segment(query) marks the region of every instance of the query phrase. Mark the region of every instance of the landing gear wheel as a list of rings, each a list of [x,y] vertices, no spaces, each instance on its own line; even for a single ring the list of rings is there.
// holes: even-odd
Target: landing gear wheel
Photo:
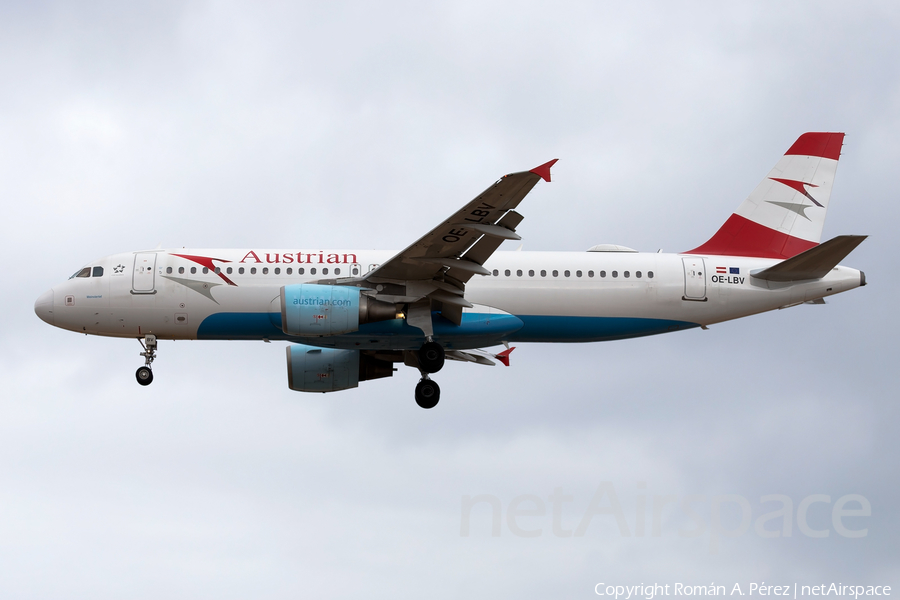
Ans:
[[[437,383],[429,379],[423,379],[416,385],[415,394],[416,403],[423,409],[430,409],[434,407],[438,404],[440,396],[440,389]]]
[[[137,369],[136,374],[136,378],[138,383],[143,386],[149,385],[153,379],[153,375],[151,369],[151,365],[156,357],[157,343],[157,339],[155,335],[146,335],[143,339],[137,338],[144,350],[139,354],[145,358],[145,365]]]
[[[136,377],[137,381],[140,385],[145,386],[149,385],[153,380],[153,375],[151,369],[145,366],[137,368]]]
[[[418,352],[418,357],[420,369],[427,373],[437,373],[443,367],[445,358],[445,352],[442,346],[438,342],[429,341],[424,343]]]

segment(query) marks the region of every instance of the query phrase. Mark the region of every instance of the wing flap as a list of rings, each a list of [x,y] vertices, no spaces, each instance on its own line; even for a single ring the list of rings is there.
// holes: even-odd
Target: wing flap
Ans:
[[[487,357],[477,354],[455,350],[446,351],[445,357],[450,360],[465,362],[471,362],[488,366],[495,366],[495,363]]]

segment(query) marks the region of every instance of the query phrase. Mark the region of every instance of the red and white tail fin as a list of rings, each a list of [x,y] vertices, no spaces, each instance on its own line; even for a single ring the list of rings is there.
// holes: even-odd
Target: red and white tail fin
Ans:
[[[767,176],[709,241],[686,253],[695,254],[745,256],[787,259],[817,245],[820,241],[833,182],[844,137],[843,133],[812,132],[801,135]]]

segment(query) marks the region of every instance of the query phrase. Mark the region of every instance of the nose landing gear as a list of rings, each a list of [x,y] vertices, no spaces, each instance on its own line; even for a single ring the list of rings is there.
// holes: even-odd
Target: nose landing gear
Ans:
[[[145,351],[139,354],[145,358],[145,365],[138,368],[135,375],[138,383],[143,386],[149,385],[153,380],[153,376],[151,368],[151,364],[156,357],[157,343],[156,335],[146,335],[142,341],[139,337],[138,339]]]

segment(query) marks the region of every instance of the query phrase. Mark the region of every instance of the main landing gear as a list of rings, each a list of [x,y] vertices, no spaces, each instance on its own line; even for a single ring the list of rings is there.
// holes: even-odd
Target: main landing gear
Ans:
[[[151,364],[156,357],[157,343],[156,335],[147,335],[142,340],[138,338],[145,351],[139,354],[145,358],[145,365],[138,368],[135,375],[138,383],[143,386],[149,385],[153,380],[153,374],[151,368]]]
[[[415,396],[416,402],[421,408],[430,409],[438,404],[440,397],[440,389],[437,383],[430,379],[426,373],[415,388]]]
[[[442,346],[429,337],[417,353],[418,364],[422,377],[415,389],[415,396],[416,402],[421,408],[430,409],[438,404],[440,397],[440,388],[437,383],[429,378],[429,374],[436,373],[443,367],[445,359],[445,352]]]
[[[429,339],[423,345],[418,352],[418,357],[420,369],[426,373],[437,373],[443,367],[445,359],[445,352],[443,348],[440,344]]]

